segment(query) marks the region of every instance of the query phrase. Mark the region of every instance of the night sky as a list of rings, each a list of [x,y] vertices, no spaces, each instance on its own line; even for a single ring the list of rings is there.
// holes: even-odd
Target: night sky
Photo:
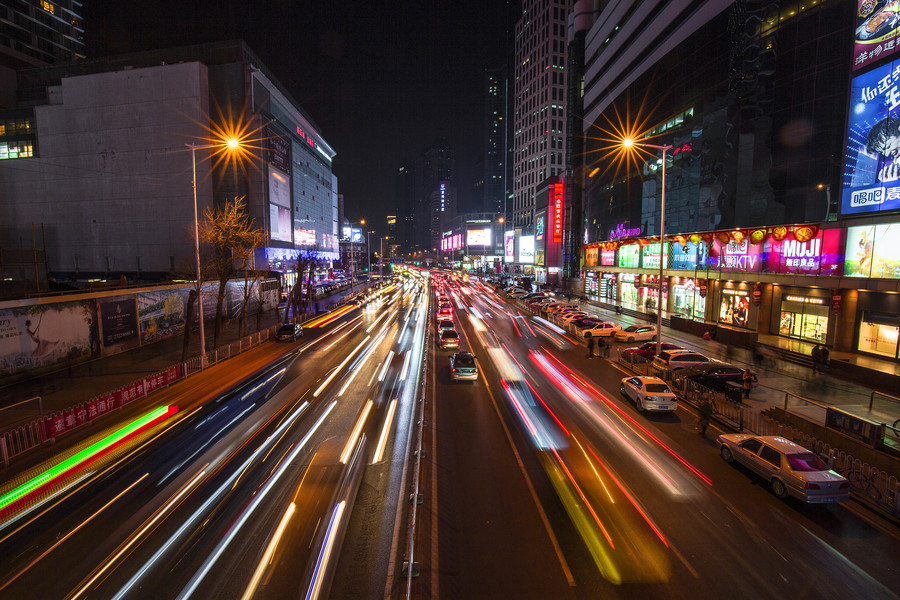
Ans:
[[[283,0],[252,2],[245,0],[124,2],[107,0],[88,0],[83,4],[88,58],[143,50],[242,38],[301,105],[336,152],[334,168],[348,217],[383,224],[383,217],[394,210],[395,173],[405,159],[414,160],[436,137],[448,138],[456,158],[456,183],[461,203],[470,198],[475,164],[483,150],[483,70],[506,65],[519,3],[514,0],[479,0],[367,2],[315,2]]]

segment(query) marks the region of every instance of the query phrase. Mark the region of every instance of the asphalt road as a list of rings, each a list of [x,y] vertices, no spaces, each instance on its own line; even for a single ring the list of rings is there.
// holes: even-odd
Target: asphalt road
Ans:
[[[485,288],[464,285],[454,299],[465,346],[477,355],[485,377],[475,384],[449,383],[445,353],[435,350],[431,492],[431,538],[422,545],[425,552],[418,597],[469,598],[698,598],[803,598],[840,597],[896,598],[896,556],[900,555],[898,531],[852,504],[811,507],[775,499],[764,482],[719,459],[712,429],[705,439],[697,434],[694,414],[682,406],[674,415],[644,416],[617,393],[624,373],[606,359],[587,359],[584,348],[553,332]]]

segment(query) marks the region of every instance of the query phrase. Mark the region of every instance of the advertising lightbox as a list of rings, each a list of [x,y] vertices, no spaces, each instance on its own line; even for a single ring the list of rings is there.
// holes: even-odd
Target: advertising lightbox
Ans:
[[[659,269],[660,265],[660,245],[657,243],[652,243],[642,248],[642,267],[649,269]],[[670,243],[666,242],[663,246],[663,258],[667,259],[669,247]]]
[[[600,256],[600,262],[601,266],[615,266],[615,250],[611,249],[601,249]]]
[[[270,166],[269,171],[269,191],[270,235],[272,240],[292,242],[291,204],[289,179],[287,175]]]
[[[504,234],[504,244],[505,258],[506,262],[513,262],[515,259],[515,231],[506,231]]]
[[[856,226],[848,228],[846,241],[844,275],[848,277],[862,277],[900,279],[900,223]]]
[[[900,209],[900,90],[897,83],[900,78],[900,62],[893,62],[853,78],[851,86],[849,125],[845,157],[840,211],[842,215],[889,211]]]
[[[492,243],[491,228],[487,228],[485,229],[473,229],[467,230],[467,246],[490,246]]]
[[[518,263],[523,264],[534,264],[534,258],[535,242],[534,235],[528,235],[526,236],[520,236],[519,241]]]
[[[856,26],[854,34],[854,53],[853,70],[861,69],[891,55],[900,47],[897,43],[897,36],[900,31],[900,3],[894,0],[858,0],[856,15]]]
[[[616,266],[630,268],[640,268],[640,246],[636,244],[622,245],[618,250],[618,265]]]

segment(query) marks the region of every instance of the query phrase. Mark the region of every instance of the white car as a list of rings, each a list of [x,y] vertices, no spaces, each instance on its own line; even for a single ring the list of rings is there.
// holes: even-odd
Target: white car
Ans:
[[[849,481],[831,469],[813,452],[791,441],[779,436],[755,436],[747,434],[722,434],[717,438],[722,458],[727,462],[739,462],[766,480],[776,496],[783,499],[791,495],[806,503],[831,503],[849,500],[851,488]]]
[[[524,290],[514,290],[508,293],[508,297],[513,298],[520,298],[530,293]]]
[[[655,341],[657,336],[657,330],[655,325],[633,325],[616,332],[615,337],[616,341],[623,342],[646,341]]]
[[[620,392],[628,399],[634,402],[639,411],[646,411],[673,412],[677,409],[677,397],[668,386],[666,382],[656,377],[644,376],[637,376],[621,379]]]
[[[475,358],[472,354],[465,352],[458,352],[450,356],[450,375],[452,381],[477,381],[478,377],[478,373],[477,362]]]
[[[590,317],[591,315],[581,311],[576,311],[567,314],[560,319],[567,324],[571,323],[574,320],[581,318]]]
[[[550,308],[546,311],[551,314],[555,314],[567,310],[577,310],[579,309],[578,305],[562,303],[560,303]]]
[[[579,334],[586,339],[592,337],[610,337],[617,331],[621,329],[620,325],[609,322],[598,322],[589,325],[584,328],[579,328]]]

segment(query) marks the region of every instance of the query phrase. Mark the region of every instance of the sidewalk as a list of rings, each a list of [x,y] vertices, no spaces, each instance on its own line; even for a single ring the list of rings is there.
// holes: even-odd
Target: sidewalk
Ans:
[[[173,337],[114,355],[79,364],[33,378],[0,385],[0,395],[3,407],[40,396],[43,415],[80,404],[146,376],[182,362],[183,335]],[[12,409],[0,411],[0,431],[40,416],[36,402]],[[349,297],[356,296],[366,289],[368,285],[357,285],[353,291],[346,290],[312,304],[322,312],[326,312]],[[221,347],[241,339],[238,318],[224,322],[216,346]],[[284,316],[284,305],[264,314],[259,325],[261,330],[277,325]],[[199,352],[199,336],[193,331],[188,357],[196,357]],[[213,348],[213,321],[208,321],[206,332],[208,350]],[[247,326],[248,334],[257,333],[256,316],[250,316]]]

